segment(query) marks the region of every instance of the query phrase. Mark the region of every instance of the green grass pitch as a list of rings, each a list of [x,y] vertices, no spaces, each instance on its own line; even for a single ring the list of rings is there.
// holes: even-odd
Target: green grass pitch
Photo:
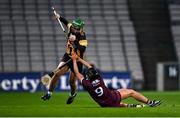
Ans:
[[[141,116],[145,117],[154,116],[162,117],[167,116],[171,117],[174,116],[180,116],[180,92],[143,92],[144,95],[152,99],[159,99],[163,100],[163,102],[161,106],[153,108],[148,107],[144,108],[102,108],[97,105],[90,97],[87,92],[78,92],[78,94],[76,97],[75,101],[70,105],[66,105],[66,100],[69,94],[68,92],[59,92],[53,93],[53,94],[52,98],[48,101],[42,101],[39,97],[43,94],[41,93],[26,93],[4,92],[0,92],[0,116],[19,116],[17,117],[24,116],[45,116],[52,117],[50,116],[71,117],[114,117],[121,116],[125,117],[126,116],[131,117],[135,116],[136,117]],[[132,103],[139,103],[132,99],[128,99],[123,102]]]

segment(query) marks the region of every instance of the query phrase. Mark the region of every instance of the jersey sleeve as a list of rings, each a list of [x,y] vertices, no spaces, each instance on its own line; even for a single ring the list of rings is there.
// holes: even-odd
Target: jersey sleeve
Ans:
[[[69,22],[67,21],[69,20],[67,20],[63,17],[60,16],[60,21],[66,25],[68,27]]]
[[[75,41],[75,44],[77,48],[80,52],[80,53],[84,53],[86,49],[87,45],[88,47],[88,42],[86,38],[85,34],[78,37],[79,36],[77,36],[79,40]]]
[[[85,44],[86,45],[82,44],[82,41],[85,41],[83,42],[87,43],[87,40],[82,40],[80,41],[79,40],[79,44],[78,42],[76,46],[79,52],[80,50],[79,54],[80,52],[80,54],[85,52],[87,45]]]
[[[79,45],[82,46],[87,47],[88,46],[88,42],[87,39],[84,39],[79,41]]]

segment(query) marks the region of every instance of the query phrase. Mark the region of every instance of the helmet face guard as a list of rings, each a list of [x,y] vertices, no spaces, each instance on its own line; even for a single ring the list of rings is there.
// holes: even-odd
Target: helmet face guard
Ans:
[[[89,68],[86,73],[86,75],[85,73],[86,79],[91,80],[92,80],[96,79],[99,75],[99,74],[96,69],[92,68]]]
[[[84,27],[85,24],[84,21],[79,18],[78,18],[74,20],[73,19],[72,25],[74,29],[79,30]]]

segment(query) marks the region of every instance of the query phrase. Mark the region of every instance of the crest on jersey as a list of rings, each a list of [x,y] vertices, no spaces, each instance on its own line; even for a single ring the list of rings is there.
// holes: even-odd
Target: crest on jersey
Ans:
[[[95,80],[91,82],[93,86],[96,86],[100,84],[100,80]]]

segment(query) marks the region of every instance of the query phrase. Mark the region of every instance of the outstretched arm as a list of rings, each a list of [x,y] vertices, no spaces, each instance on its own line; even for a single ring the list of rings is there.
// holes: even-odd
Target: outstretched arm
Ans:
[[[68,28],[69,21],[68,23],[68,19],[67,21],[64,17],[60,16],[58,13],[55,15],[58,20],[59,18],[61,22],[63,22]]]
[[[71,57],[73,61],[73,66],[74,72],[78,80],[82,81],[84,78],[84,76],[80,73],[79,72],[77,64],[77,60],[78,56],[73,52]]]
[[[88,62],[84,60],[79,57],[78,56],[78,61],[82,63],[84,65],[89,69],[89,68],[93,68],[92,67]]]
[[[63,22],[67,27],[69,22],[65,19],[65,18],[60,16],[60,18],[59,18],[61,22]]]

